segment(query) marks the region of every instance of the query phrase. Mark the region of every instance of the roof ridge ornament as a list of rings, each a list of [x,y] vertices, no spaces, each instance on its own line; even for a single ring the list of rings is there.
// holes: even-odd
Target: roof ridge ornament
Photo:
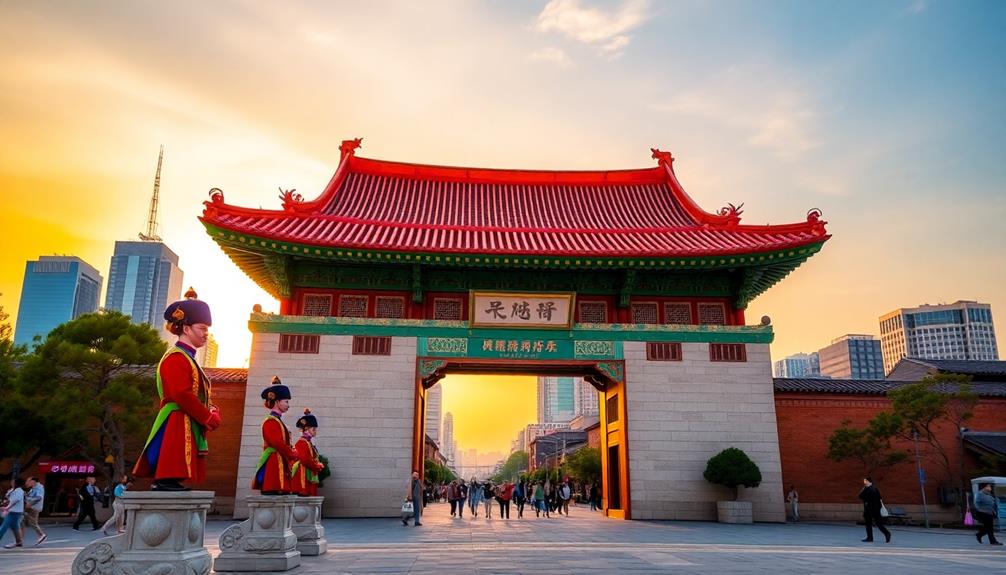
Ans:
[[[224,205],[224,192],[219,188],[214,187],[209,190],[210,201],[203,201],[204,205],[203,218],[216,218],[219,214],[219,207]]]
[[[665,166],[670,169],[673,169],[673,163],[674,159],[670,151],[662,151],[657,148],[651,148],[651,157],[657,160],[659,166],[663,167]]]
[[[741,219],[740,216],[743,212],[744,202],[736,206],[729,202],[726,206],[721,208],[716,214],[722,218],[725,218],[724,225],[729,228],[736,227],[739,223]]]
[[[297,189],[284,190],[279,186],[280,193],[279,198],[283,203],[283,209],[287,212],[294,212],[298,211],[298,207],[303,203],[303,198],[301,194],[295,193]]]
[[[350,157],[355,156],[355,150],[362,146],[362,137],[349,140],[343,140],[339,148],[341,153],[340,162],[345,160],[348,156]]]
[[[807,213],[807,223],[810,224],[812,233],[818,236],[826,235],[826,231],[825,227],[828,222],[822,219],[823,211],[817,208],[812,208]]]

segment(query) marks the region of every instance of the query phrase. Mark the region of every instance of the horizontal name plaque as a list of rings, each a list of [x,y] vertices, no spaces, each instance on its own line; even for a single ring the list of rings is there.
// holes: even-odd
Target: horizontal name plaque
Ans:
[[[509,328],[570,329],[572,325],[575,293],[502,292],[487,292],[471,291],[470,296],[470,328],[498,327]]]

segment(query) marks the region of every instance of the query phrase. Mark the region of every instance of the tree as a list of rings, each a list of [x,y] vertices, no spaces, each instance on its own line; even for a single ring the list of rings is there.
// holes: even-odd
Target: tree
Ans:
[[[435,484],[447,483],[456,479],[456,475],[452,470],[447,467],[442,465],[435,461],[428,458],[424,460],[424,479],[429,482]]]
[[[575,452],[567,458],[566,463],[570,476],[582,483],[597,481],[601,474],[601,462],[600,451],[598,448],[584,447]]]
[[[529,465],[529,452],[520,450],[512,453],[492,477],[493,481],[499,483],[512,480],[528,469]]]
[[[743,451],[737,448],[729,448],[722,451],[710,459],[704,472],[704,478],[712,483],[729,487],[733,493],[733,500],[736,501],[738,497],[738,487],[742,485],[751,488],[759,486],[762,478],[759,468]]]
[[[128,317],[116,311],[83,315],[54,329],[26,360],[21,370],[19,386],[23,395],[52,429],[73,435],[78,451],[99,465],[110,455],[113,471],[111,479],[122,475],[126,469],[125,451],[128,442],[135,444],[146,437],[157,409],[153,371],[138,367],[155,365],[165,351],[165,344],[150,326],[133,324]]]
[[[900,464],[908,458],[907,452],[893,448],[892,440],[896,427],[900,425],[899,421],[892,417],[880,417],[870,421],[865,429],[861,429],[850,427],[850,420],[842,421],[842,427],[834,431],[830,437],[827,457],[837,462],[852,459],[859,462],[862,467],[862,475],[871,476],[880,470]]]

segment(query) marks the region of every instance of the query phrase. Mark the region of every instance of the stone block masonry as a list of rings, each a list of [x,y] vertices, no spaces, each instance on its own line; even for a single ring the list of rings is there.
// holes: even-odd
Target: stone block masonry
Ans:
[[[273,375],[278,375],[292,393],[291,409],[284,419],[294,439],[299,436],[294,424],[306,406],[319,418],[319,434],[315,440],[320,452],[329,458],[332,473],[318,494],[325,496],[323,511],[324,517],[389,517],[398,515],[411,472],[416,366],[416,337],[393,337],[390,356],[352,355],[352,336],[322,335],[318,354],[278,353],[280,334],[254,333],[249,370],[236,490],[235,519],[249,516],[245,498],[252,493],[251,482],[262,448],[260,425],[267,413],[260,397],[261,390],[268,386]]]
[[[702,477],[708,459],[728,447],[739,447],[759,466],[763,479],[759,488],[741,490],[740,499],[752,502],[754,521],[784,522],[784,498],[769,349],[767,344],[747,344],[747,362],[711,362],[708,343],[682,343],[683,361],[647,361],[645,342],[625,342],[626,388],[631,515],[635,519],[716,520],[716,501],[732,498],[730,490],[709,483]]]

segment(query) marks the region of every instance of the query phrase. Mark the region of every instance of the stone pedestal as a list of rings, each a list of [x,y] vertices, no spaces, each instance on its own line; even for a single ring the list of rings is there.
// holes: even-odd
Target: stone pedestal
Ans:
[[[256,495],[246,498],[251,516],[242,523],[229,526],[219,537],[220,554],[214,562],[214,571],[219,572],[240,572],[244,573],[281,572],[300,566],[301,554],[297,549],[297,537],[292,530],[293,510],[299,497],[286,495]]]
[[[214,491],[162,492],[144,492],[126,492],[122,498],[126,516],[126,532],[93,541],[77,554],[72,565],[72,575],[93,575],[109,573],[155,573],[159,575],[209,575],[211,558],[203,543],[206,513],[213,501]]]
[[[752,503],[747,501],[718,501],[717,505],[718,521],[722,523],[747,524],[753,523]]]
[[[297,548],[303,556],[315,556],[327,553],[327,542],[324,536],[324,528],[321,522],[321,512],[324,496],[314,496],[310,497],[297,497],[292,513],[293,523],[293,530],[297,538]]]

